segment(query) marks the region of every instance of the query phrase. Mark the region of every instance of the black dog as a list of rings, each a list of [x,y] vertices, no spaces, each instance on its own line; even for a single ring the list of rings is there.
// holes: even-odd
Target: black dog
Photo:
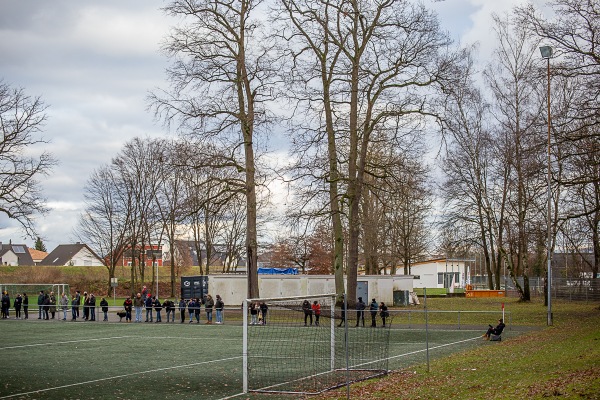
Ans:
[[[116,313],[119,318],[120,318],[120,323],[122,320],[122,318],[126,316],[126,312],[125,311],[121,311]]]

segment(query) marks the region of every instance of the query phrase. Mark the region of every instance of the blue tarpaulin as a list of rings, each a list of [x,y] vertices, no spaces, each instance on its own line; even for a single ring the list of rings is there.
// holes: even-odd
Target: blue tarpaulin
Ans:
[[[258,274],[269,274],[273,275],[277,274],[292,275],[297,275],[298,273],[298,269],[296,268],[264,268],[260,267],[262,268],[258,268]]]

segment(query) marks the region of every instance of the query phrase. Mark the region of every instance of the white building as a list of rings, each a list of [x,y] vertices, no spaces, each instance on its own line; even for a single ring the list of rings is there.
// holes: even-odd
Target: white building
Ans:
[[[411,266],[411,274],[415,276],[414,283],[414,288],[447,288],[451,292],[456,288],[464,288],[469,279],[469,271],[465,264],[473,260],[457,259],[452,259],[443,258],[416,263]],[[404,269],[399,267],[396,274],[403,275]]]

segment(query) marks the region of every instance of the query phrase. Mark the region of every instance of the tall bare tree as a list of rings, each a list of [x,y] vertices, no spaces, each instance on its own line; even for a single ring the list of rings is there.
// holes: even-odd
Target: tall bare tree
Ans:
[[[104,259],[108,272],[108,277],[106,293],[110,293],[111,278],[114,278],[118,260],[122,257],[125,248],[131,216],[128,212],[127,201],[123,201],[127,196],[114,173],[109,166],[103,166],[94,171],[89,178],[84,188],[85,210],[80,216],[75,234],[82,242],[86,243],[98,254]]]
[[[326,138],[328,168],[321,178],[334,190],[330,182],[339,181],[338,171],[343,170],[345,191],[343,198],[348,210],[348,240],[347,292],[350,303],[356,302],[356,286],[358,266],[359,240],[361,228],[360,207],[365,178],[368,170],[369,147],[383,135],[390,140],[389,145],[393,147],[395,138],[404,133],[419,129],[424,116],[433,113],[426,100],[435,87],[448,78],[449,66],[453,64],[446,51],[450,41],[440,28],[435,16],[423,7],[407,1],[328,1],[316,2],[291,0],[282,2],[285,13],[292,22],[281,30],[281,36],[290,38],[294,69],[289,75],[296,78],[298,84],[316,91],[315,104],[310,96],[299,97],[299,108],[312,112],[316,109],[323,118],[316,118],[318,125],[306,129],[315,133],[312,145],[317,146],[322,138]],[[330,203],[334,218],[340,209],[339,196],[330,191]],[[339,231],[334,233],[337,246]],[[339,250],[336,246],[336,259]]]
[[[166,54],[175,61],[168,72],[172,91],[151,95],[151,102],[157,116],[169,123],[178,119],[180,131],[192,134],[200,139],[217,143],[222,148],[230,150],[233,156],[225,167],[234,168],[245,175],[243,180],[247,206],[246,231],[246,254],[248,261],[248,297],[259,297],[257,270],[257,221],[255,146],[257,130],[266,119],[267,113],[263,103],[269,93],[267,89],[274,65],[267,57],[268,51],[260,46],[268,42],[258,37],[260,30],[260,15],[256,15],[260,0],[243,0],[232,2],[219,2],[207,0],[177,0],[169,3],[164,9],[168,15],[180,18],[178,26],[174,27],[163,48]]]
[[[34,156],[30,155],[30,151],[34,146],[47,143],[40,135],[46,120],[46,107],[40,97],[32,97],[26,94],[24,89],[12,87],[0,80],[0,130],[2,134],[0,141],[0,212],[19,223],[27,236],[32,238],[36,237],[35,223],[34,219],[36,214],[43,214],[48,212],[39,182],[40,178],[49,174],[52,168],[57,162],[50,153],[43,151],[38,155]]]

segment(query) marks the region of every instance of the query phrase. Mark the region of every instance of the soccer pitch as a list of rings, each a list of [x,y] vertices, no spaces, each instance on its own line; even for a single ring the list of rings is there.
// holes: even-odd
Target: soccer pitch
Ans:
[[[0,389],[0,399],[132,399],[151,398],[170,399],[192,398],[215,399],[238,398],[286,398],[281,396],[251,394],[242,396],[242,327],[240,323],[217,325],[166,323],[73,322],[28,320],[5,320],[0,323],[3,339],[0,348],[0,355],[4,364]],[[425,330],[391,327],[389,346],[389,369],[398,369],[426,362]],[[434,358],[487,343],[481,339],[482,330],[453,330],[431,329],[428,334],[430,357]],[[297,334],[290,330],[291,337],[282,337],[281,340],[293,340]],[[352,328],[348,331],[360,332],[364,330],[381,328]],[[298,333],[305,329],[324,329],[313,327],[297,327]],[[249,329],[263,329],[260,325]]]

